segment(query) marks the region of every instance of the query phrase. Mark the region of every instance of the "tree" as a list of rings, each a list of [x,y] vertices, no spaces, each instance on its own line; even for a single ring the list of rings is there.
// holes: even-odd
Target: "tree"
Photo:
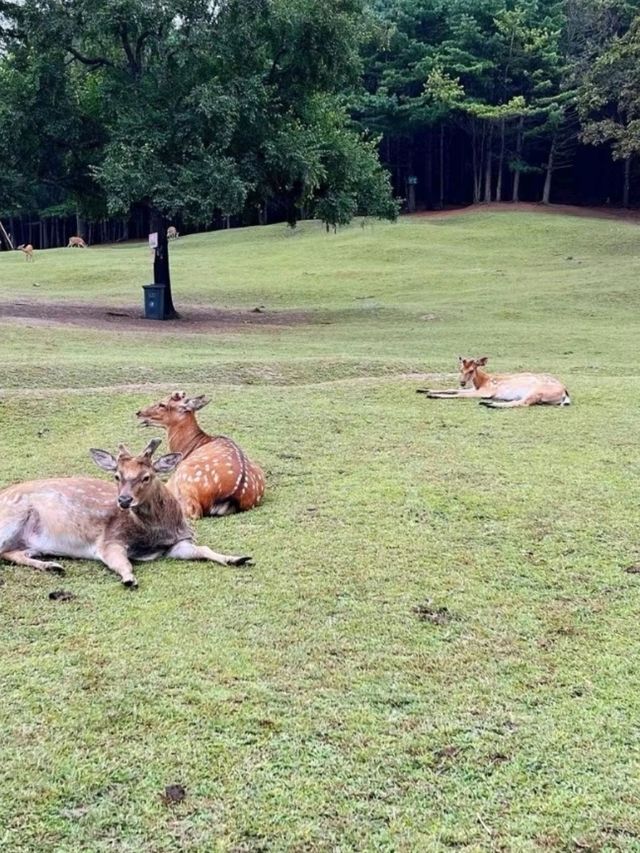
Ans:
[[[216,212],[229,215],[253,208],[274,196],[285,201],[292,224],[303,205],[334,225],[347,221],[356,212],[387,217],[396,215],[387,179],[377,160],[374,142],[352,126],[339,94],[358,82],[361,0],[182,0],[176,5],[157,0],[23,0],[0,0],[0,14],[5,22],[0,40],[7,54],[4,73],[21,75],[23,81],[42,63],[51,68],[53,86],[40,86],[37,108],[23,116],[23,131],[33,148],[25,162],[14,157],[14,172],[34,185],[33,170],[49,131],[48,120],[63,115],[64,129],[55,135],[60,157],[54,168],[41,156],[38,178],[71,192],[84,213],[100,208],[112,215],[125,215],[135,203],[148,206],[161,239],[169,217],[193,224],[208,223]],[[20,84],[8,99],[8,115],[21,112]],[[345,167],[345,158],[351,158],[353,169]],[[13,147],[8,139],[1,149]]]
[[[605,49],[595,60],[583,79],[579,94],[579,107],[582,120],[582,137],[585,142],[596,145],[607,143],[611,146],[613,158],[624,161],[623,207],[629,205],[632,158],[640,153],[640,19],[636,18],[622,36],[613,35]]]

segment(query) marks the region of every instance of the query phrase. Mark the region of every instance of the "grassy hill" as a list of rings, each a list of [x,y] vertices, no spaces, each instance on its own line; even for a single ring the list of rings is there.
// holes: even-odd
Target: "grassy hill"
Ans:
[[[108,571],[94,563],[69,560],[64,581],[5,564],[0,569],[0,847],[7,851],[339,850],[640,850],[639,771],[640,658],[638,577],[623,570],[639,559],[637,425],[640,243],[635,223],[536,214],[491,212],[352,227],[333,235],[311,222],[292,232],[281,226],[193,235],[171,245],[175,303],[190,320],[185,324],[137,323],[142,285],[150,279],[149,251],[143,244],[38,253],[32,265],[19,254],[0,254],[0,484],[35,476],[93,472],[86,449],[125,441],[138,448],[153,434],[137,428],[133,412],[176,387],[213,397],[200,419],[205,429],[232,435],[265,467],[269,489],[264,507],[245,515],[198,522],[198,540],[224,551],[253,553],[255,565],[250,571],[164,561],[139,567],[140,592],[127,595]],[[490,355],[490,369],[550,371],[566,381],[575,405],[567,409],[489,411],[470,402],[429,401],[414,393],[419,386],[451,384],[458,354]],[[179,782],[187,788],[186,801],[170,808],[159,798],[166,785]],[[64,322],[67,312],[96,307],[86,325]],[[61,586],[78,596],[69,603],[49,602],[48,592]],[[216,309],[218,321],[190,322]]]

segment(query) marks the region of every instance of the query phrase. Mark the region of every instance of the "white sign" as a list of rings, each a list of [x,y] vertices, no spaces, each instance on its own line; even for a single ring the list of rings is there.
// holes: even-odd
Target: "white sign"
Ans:
[[[154,232],[149,234],[149,248],[155,250],[158,245],[158,232]]]

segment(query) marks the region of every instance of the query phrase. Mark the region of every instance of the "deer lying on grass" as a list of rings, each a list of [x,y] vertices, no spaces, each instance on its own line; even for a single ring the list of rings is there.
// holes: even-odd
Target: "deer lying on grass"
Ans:
[[[175,392],[165,399],[137,412],[137,416],[145,426],[163,427],[168,433],[169,450],[182,454],[182,461],[168,484],[168,488],[179,501],[186,516],[190,518],[199,518],[203,516],[221,516],[251,509],[259,505],[264,495],[265,481],[261,468],[249,460],[240,447],[232,440],[224,436],[210,436],[199,427],[194,413],[208,404],[209,400],[202,396],[189,399],[184,392]]]
[[[476,359],[459,357],[460,388],[442,390],[418,389],[418,393],[425,393],[428,397],[436,399],[471,398],[480,398],[480,404],[493,408],[503,408],[524,407],[539,404],[565,406],[570,404],[570,395],[564,384],[552,376],[545,374],[517,373],[513,374],[490,374],[482,369],[489,359],[485,357]],[[467,387],[471,383],[472,387]]]
[[[22,251],[25,255],[26,261],[34,261],[34,250],[33,245],[29,244],[22,244],[17,247],[17,249]]]
[[[87,248],[87,245],[83,238],[79,236],[71,236],[67,245],[67,248],[72,247]]]
[[[173,226],[169,226],[167,230],[167,239],[176,239],[179,237],[179,233],[175,227]]]
[[[121,444],[117,458],[103,450],[90,450],[93,460],[100,468],[114,473],[115,485],[99,479],[82,477],[50,479],[16,484],[0,492],[0,559],[41,570],[64,573],[60,564],[39,559],[42,555],[100,560],[116,573],[126,587],[137,587],[131,560],[150,561],[162,555],[178,559],[209,560],[225,565],[242,565],[251,558],[219,554],[204,546],[196,546],[194,536],[177,501],[156,475],[172,471],[180,460],[180,454],[170,453],[152,461],[152,457],[161,440],[154,438],[140,455],[134,456]]]

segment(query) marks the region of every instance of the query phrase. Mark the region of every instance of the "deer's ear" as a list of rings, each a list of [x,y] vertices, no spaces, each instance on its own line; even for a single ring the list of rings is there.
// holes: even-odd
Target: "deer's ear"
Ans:
[[[169,453],[171,454],[166,454],[158,458],[153,464],[153,469],[157,472],[155,473],[163,474],[171,472],[178,465],[182,458],[182,453]]]
[[[183,391],[174,391],[171,396],[171,400],[177,401],[184,400],[187,394]]]
[[[106,451],[99,449],[90,449],[89,453],[94,462],[103,470],[112,472],[116,470],[117,466],[116,460],[112,454]]]
[[[204,395],[200,395],[200,396],[186,400],[183,407],[186,411],[197,411],[209,404],[210,400]]]
[[[477,359],[476,360],[476,364],[479,366],[485,366],[488,361],[488,357],[484,356]]]

